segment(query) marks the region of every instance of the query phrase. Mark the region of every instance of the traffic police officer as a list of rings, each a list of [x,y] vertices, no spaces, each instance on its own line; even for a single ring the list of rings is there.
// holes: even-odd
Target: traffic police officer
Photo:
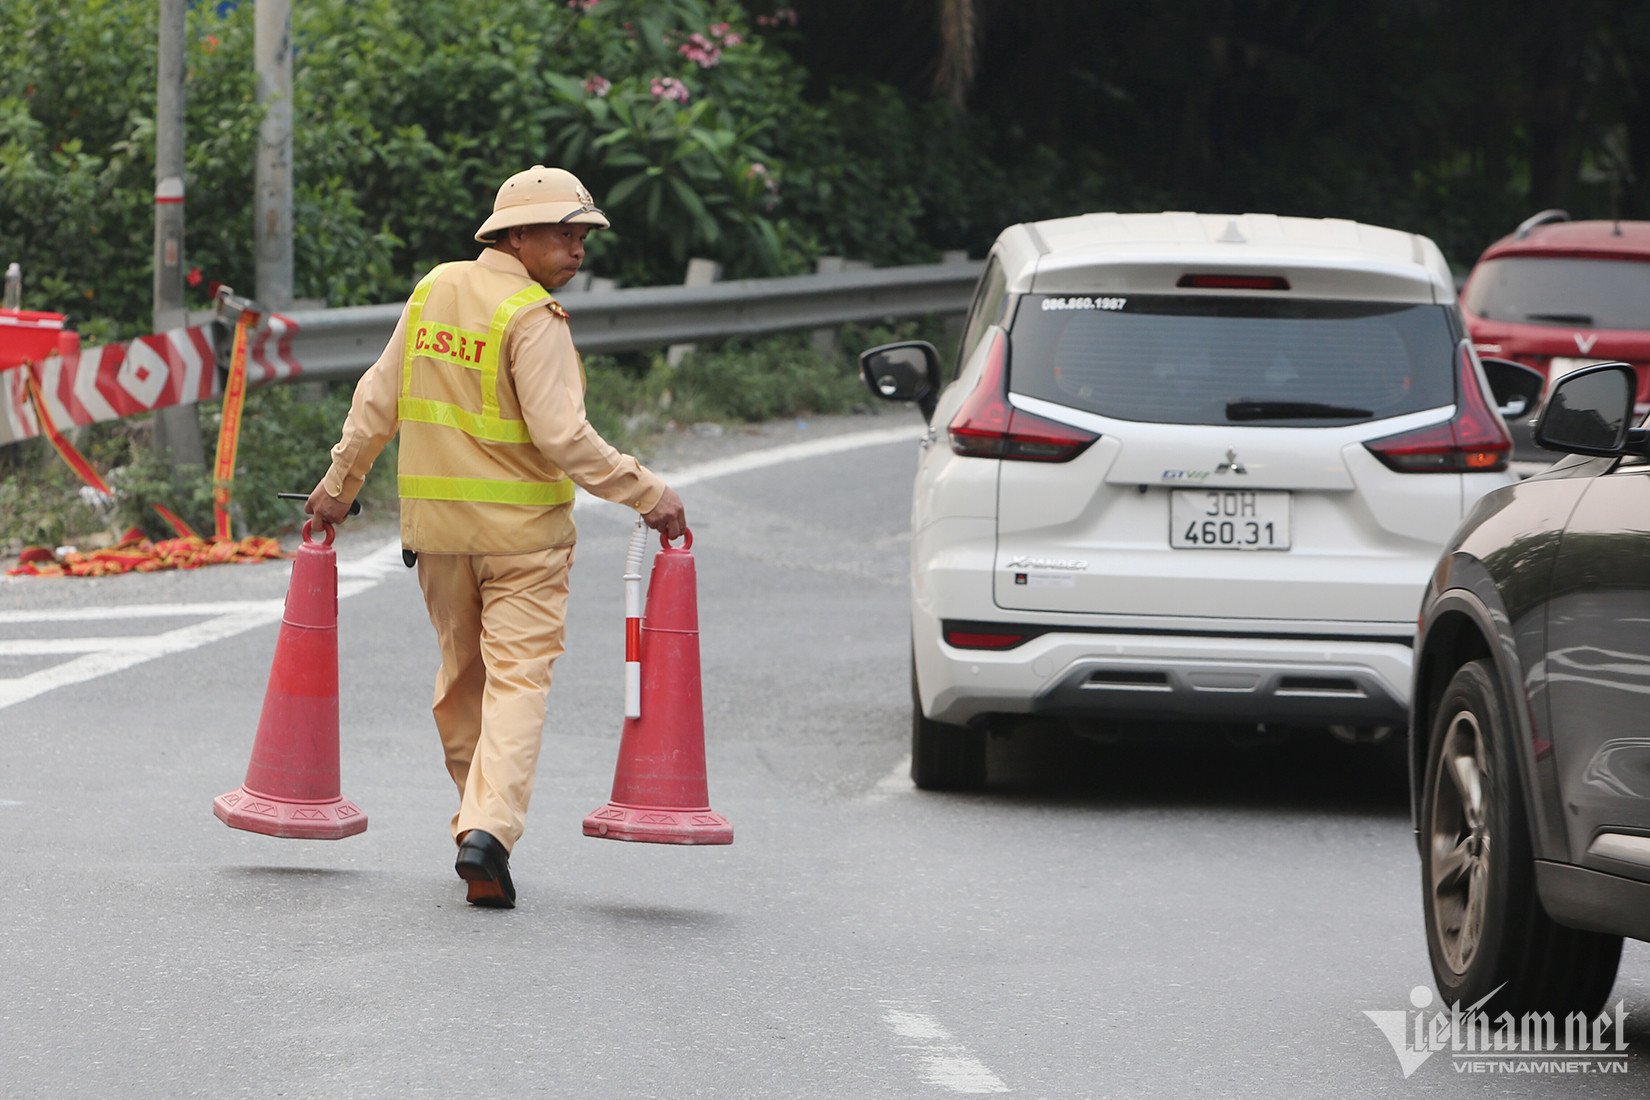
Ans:
[[[573,486],[637,510],[649,526],[674,540],[686,530],[683,503],[658,477],[605,442],[585,418],[583,367],[571,337],[567,312],[549,295],[579,272],[587,233],[610,224],[578,179],[565,170],[537,165],[507,179],[475,239],[489,246],[475,260],[439,264],[418,283],[384,352],[360,380],[329,469],[308,499],[305,510],[334,525],[342,521],[374,460],[398,429],[402,543],[413,559],[442,654],[432,710],[461,804],[451,826],[459,851],[455,869],[467,883],[467,900],[481,906],[512,907],[516,898],[507,858],[523,831],[538,756],[553,661],[561,652],[575,531],[572,514]]]

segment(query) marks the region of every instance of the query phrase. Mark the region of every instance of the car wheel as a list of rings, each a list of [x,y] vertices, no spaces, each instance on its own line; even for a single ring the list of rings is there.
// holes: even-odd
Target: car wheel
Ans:
[[[1614,983],[1623,938],[1564,927],[1549,919],[1536,892],[1533,853],[1523,796],[1514,759],[1513,731],[1489,660],[1476,660],[1461,667],[1448,685],[1433,719],[1424,781],[1422,813],[1426,935],[1433,973],[1442,998],[1465,1009],[1482,1001],[1485,1012],[1598,1012]]]
[[[987,740],[984,731],[932,721],[924,715],[917,683],[914,656],[911,668],[912,707],[912,740],[911,777],[915,786],[923,790],[952,791],[978,790],[985,785],[987,773]]]

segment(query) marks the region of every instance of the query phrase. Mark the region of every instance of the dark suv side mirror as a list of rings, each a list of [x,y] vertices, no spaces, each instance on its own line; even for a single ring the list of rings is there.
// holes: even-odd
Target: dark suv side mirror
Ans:
[[[916,403],[926,419],[932,418],[940,385],[940,363],[936,348],[924,341],[905,341],[877,346],[860,354],[860,366],[863,379],[873,395],[885,400]]]
[[[1534,441],[1544,448],[1569,453],[1615,457],[1634,449],[1643,450],[1646,433],[1633,431],[1631,424],[1637,381],[1635,370],[1626,363],[1615,362],[1586,367],[1564,376],[1555,386],[1545,409],[1536,423]]]
[[[1540,372],[1514,361],[1494,358],[1480,358],[1498,412],[1505,419],[1513,419],[1533,415],[1539,407],[1546,380]]]

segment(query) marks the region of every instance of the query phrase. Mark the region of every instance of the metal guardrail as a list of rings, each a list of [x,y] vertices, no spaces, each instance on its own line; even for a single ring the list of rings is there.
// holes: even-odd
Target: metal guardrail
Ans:
[[[983,262],[954,260],[937,264],[827,271],[810,275],[687,286],[564,291],[581,351],[599,353],[691,344],[721,338],[810,329],[823,336],[842,323],[928,315],[957,315],[965,310]],[[217,392],[212,361],[227,359],[228,344],[213,335],[212,314],[192,315],[187,327],[80,352],[67,358],[52,355],[40,367],[40,385],[49,415],[60,428],[82,426],[205,399]],[[382,353],[404,306],[399,304],[288,311],[282,324],[260,328],[248,353],[258,383],[356,378]],[[0,372],[0,447],[40,434],[19,370]]]
[[[560,297],[572,315],[576,345],[584,353],[608,353],[731,337],[820,328],[850,322],[964,312],[984,261],[965,261],[763,279],[738,280],[697,287],[654,287],[576,292]],[[325,380],[357,377],[381,354],[404,307],[396,304],[292,312],[288,314],[298,327],[292,338],[292,356],[302,367],[301,380]]]

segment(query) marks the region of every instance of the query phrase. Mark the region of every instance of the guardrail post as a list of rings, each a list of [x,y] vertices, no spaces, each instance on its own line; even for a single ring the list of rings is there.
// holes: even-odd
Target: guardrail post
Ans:
[[[558,290],[561,295],[574,295],[585,292],[614,290],[619,286],[616,279],[593,276],[590,272],[580,272]]]
[[[708,286],[720,280],[721,264],[708,259],[694,258],[689,260],[683,285],[690,287]],[[695,350],[696,344],[677,344],[670,347],[667,352],[667,365],[672,368],[678,367],[684,358]]]
[[[812,347],[816,354],[822,357],[834,357],[840,353],[840,327],[833,326],[814,330],[812,337]],[[871,265],[864,261],[855,261],[836,256],[823,256],[816,261],[816,274],[827,274],[848,271],[869,269]]]

